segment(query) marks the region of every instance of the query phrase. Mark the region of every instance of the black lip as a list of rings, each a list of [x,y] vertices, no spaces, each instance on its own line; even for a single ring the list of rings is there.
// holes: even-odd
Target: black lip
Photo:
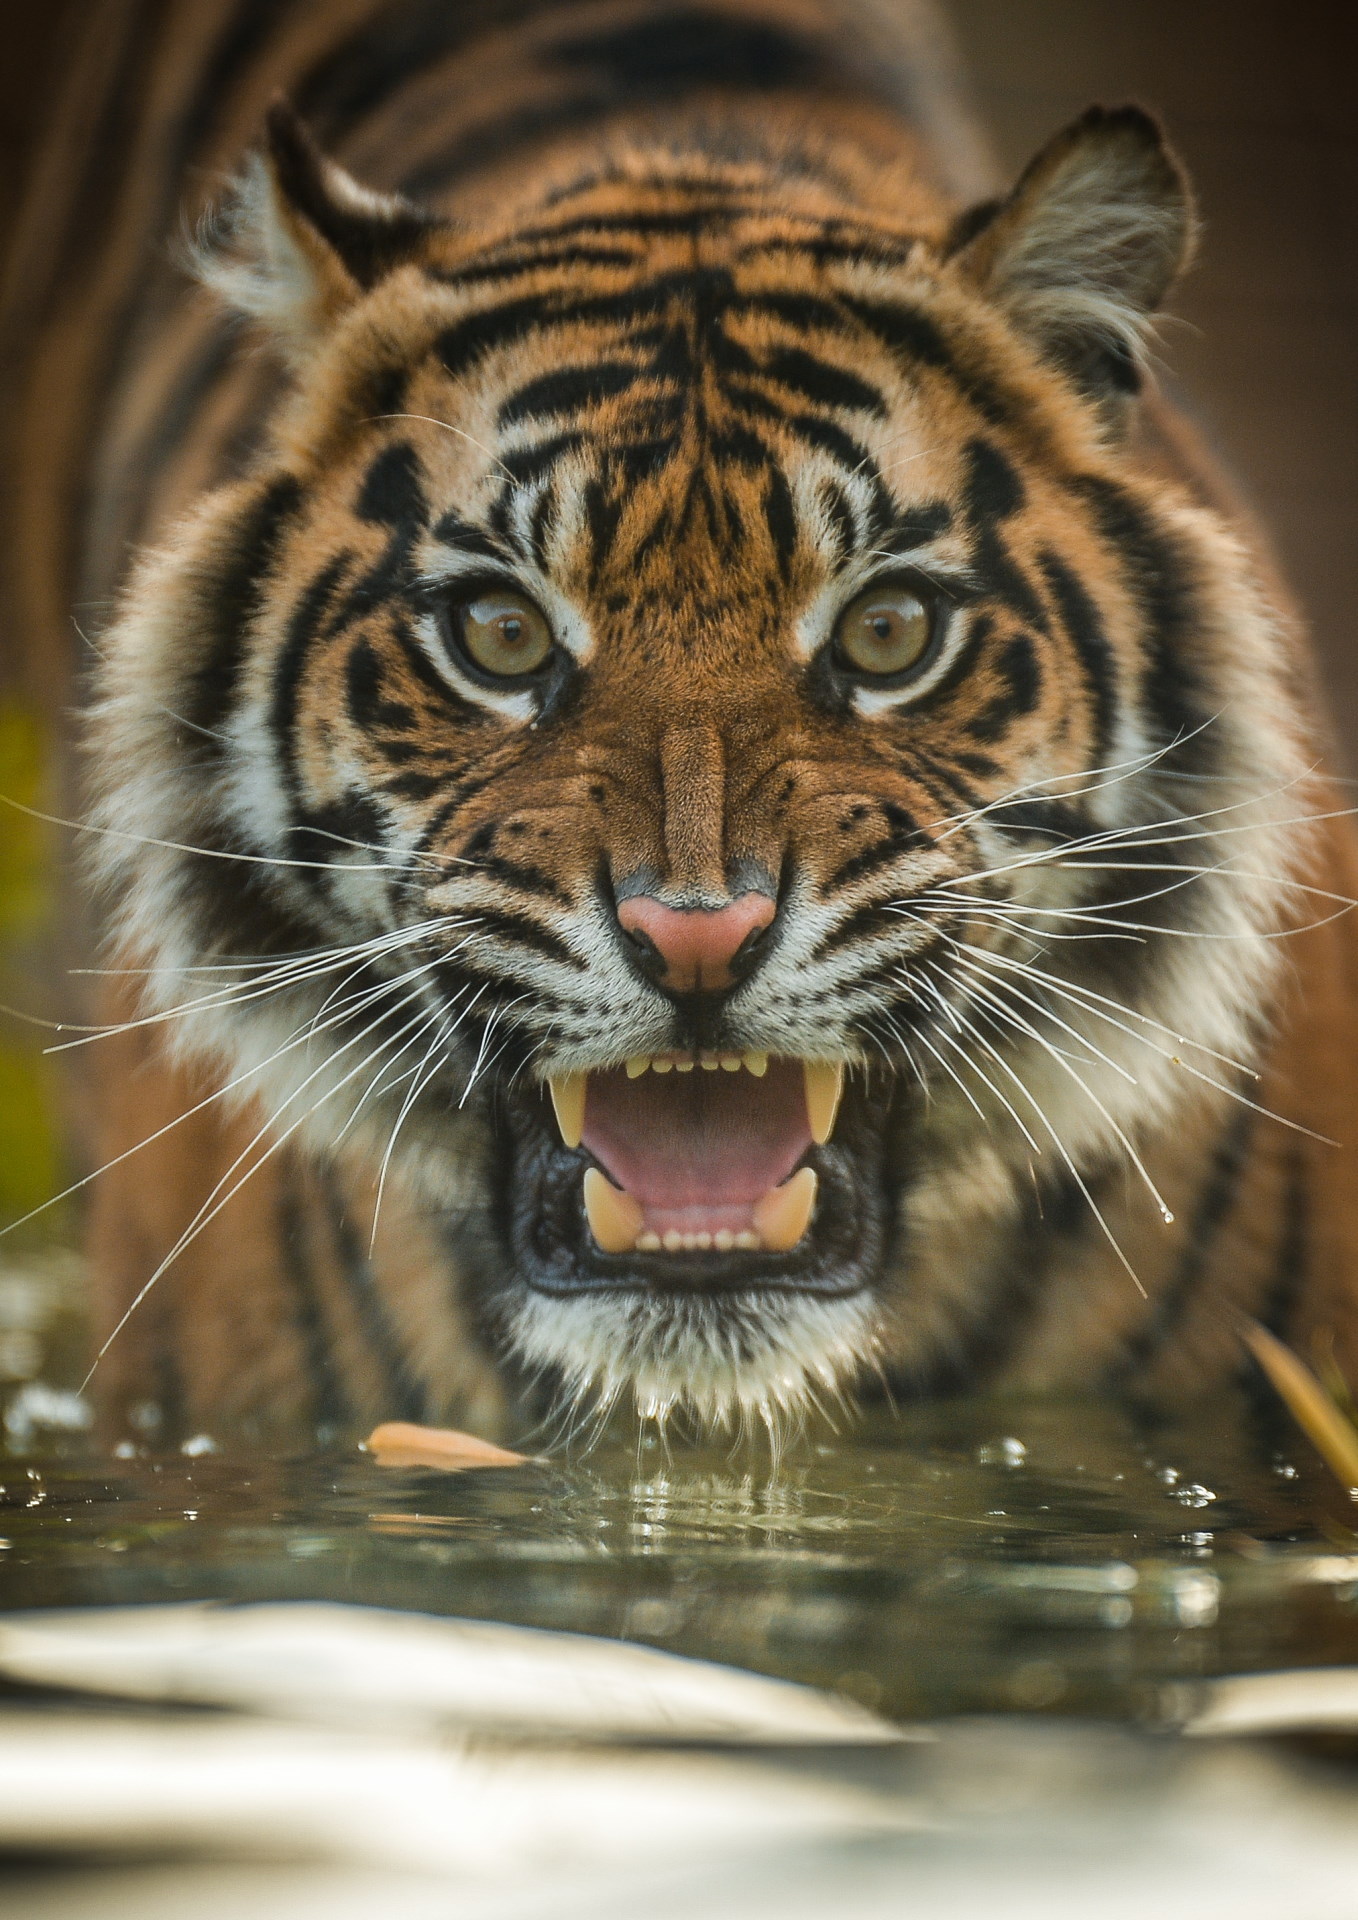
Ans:
[[[608,1255],[598,1249],[589,1232],[582,1201],[583,1172],[593,1161],[585,1150],[564,1147],[545,1092],[521,1082],[500,1091],[497,1121],[501,1191],[497,1212],[509,1269],[533,1291],[556,1297],[604,1293],[796,1293],[841,1298],[873,1287],[888,1262],[900,1182],[889,1177],[888,1154],[895,1089],[891,1080],[881,1077],[868,1085],[850,1078],[831,1142],[811,1149],[804,1161],[821,1177],[816,1213],[805,1239],[789,1254],[751,1252]]]

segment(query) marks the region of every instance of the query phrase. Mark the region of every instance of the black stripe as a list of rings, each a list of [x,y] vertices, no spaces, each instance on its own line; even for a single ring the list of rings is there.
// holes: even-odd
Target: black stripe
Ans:
[[[442,366],[454,379],[462,379],[484,355],[555,327],[595,324],[624,330],[662,319],[671,302],[698,304],[711,327],[721,313],[777,318],[798,331],[820,328],[844,336],[848,330],[843,315],[832,303],[810,296],[773,293],[744,294],[737,291],[728,269],[676,269],[611,293],[565,298],[556,290],[500,302],[466,316],[444,332],[435,348]]]
[[[632,362],[600,361],[592,364],[556,369],[533,380],[504,402],[499,409],[496,423],[503,429],[529,418],[575,412],[631,390],[644,376],[644,370]]]
[[[1025,633],[1017,633],[1006,642],[994,662],[995,671],[1005,685],[1005,691],[991,700],[965,727],[969,736],[984,743],[992,743],[1002,739],[1016,719],[1034,711],[1039,703],[1043,684],[1041,667],[1031,638]]]
[[[365,616],[397,594],[408,590],[412,581],[412,555],[416,543],[428,525],[429,513],[422,483],[422,472],[415,450],[408,442],[398,441],[385,446],[370,463],[360,486],[354,510],[360,521],[390,529],[391,538],[381,555],[354,583],[331,621],[331,633]]]
[[[1027,495],[1020,475],[998,448],[985,439],[973,439],[966,450],[967,474],[964,490],[964,511],[974,531],[973,567],[984,583],[983,591],[1003,597],[1025,625],[1044,635],[1048,629],[1047,612],[999,531],[1001,524],[1021,511]]]
[[[791,491],[781,468],[772,465],[767,476],[764,492],[764,514],[781,578],[786,582],[790,579],[791,569],[798,542],[798,525]]]
[[[875,810],[884,821],[888,830],[882,838],[853,855],[832,873],[822,890],[823,894],[828,895],[890,864],[907,852],[916,851],[930,844],[912,814],[894,802],[883,801]]]
[[[868,903],[854,909],[818,943],[811,956],[812,962],[818,962],[847,947],[887,936],[899,937],[902,931],[902,916],[900,912],[879,903]],[[919,959],[919,950],[912,948],[910,958],[912,965]]]
[[[817,406],[848,409],[885,417],[887,408],[880,391],[842,368],[828,363],[801,348],[785,348],[771,352],[760,369],[765,376]]]
[[[1115,550],[1141,617],[1149,656],[1142,690],[1164,742],[1194,736],[1191,742],[1161,762],[1161,769],[1191,766],[1194,771],[1208,771],[1216,760],[1215,743],[1206,724],[1213,707],[1193,660],[1197,602],[1188,555],[1174,533],[1155,525],[1150,512],[1125,488],[1103,476],[1083,475],[1069,483],[1091,510],[1101,537]]]
[[[352,553],[343,550],[332,556],[304,589],[288,620],[284,641],[274,668],[270,715],[270,731],[278,758],[283,784],[295,807],[300,794],[295,735],[301,684],[311,651],[340,582],[352,561]]]
[[[1111,748],[1117,691],[1116,661],[1097,607],[1077,577],[1055,552],[1045,547],[1038,556],[1038,563],[1066,632],[1080,659],[1088,684],[1092,709],[1094,765],[1103,765]]]
[[[642,258],[636,250],[601,245],[591,246],[581,244],[555,249],[544,245],[533,251],[508,251],[479,258],[477,262],[452,268],[426,267],[426,276],[436,283],[461,287],[516,278],[549,270],[577,270],[583,267],[636,267]]]
[[[312,1417],[322,1441],[335,1437],[349,1425],[352,1415],[334,1361],[311,1255],[310,1234],[305,1205],[292,1183],[291,1167],[284,1172],[278,1204],[277,1229],[284,1273],[292,1289],[296,1325],[303,1350],[305,1367],[312,1396]]]
[[[610,99],[620,103],[653,98],[670,99],[677,91],[708,87],[778,91],[797,86],[821,87],[825,79],[825,49],[818,39],[801,38],[781,27],[756,20],[741,20],[696,7],[656,11],[650,8],[625,25],[562,41],[553,51],[553,62],[568,69],[585,69],[607,83]]]
[[[478,905],[473,909],[478,933],[497,937],[509,945],[529,949],[579,972],[586,971],[586,964],[557,936],[527,916],[503,909],[489,908]]]
[[[1285,1338],[1293,1309],[1305,1286],[1308,1267],[1311,1204],[1307,1176],[1306,1152],[1301,1142],[1294,1142],[1288,1155],[1279,1237],[1272,1275],[1257,1316],[1267,1328],[1280,1338]]]
[[[917,308],[894,303],[853,299],[845,296],[844,307],[899,359],[940,372],[952,381],[989,424],[1000,426],[1011,423],[1016,410],[1016,400],[973,369],[963,368],[934,320]]]
[[[1255,1117],[1252,1109],[1236,1105],[1216,1145],[1205,1182],[1199,1192],[1190,1219],[1186,1243],[1173,1274],[1150,1305],[1141,1326],[1126,1340],[1122,1356],[1109,1370],[1110,1384],[1125,1385],[1134,1374],[1147,1371],[1168,1342],[1179,1330],[1206,1277],[1219,1240],[1234,1208],[1246,1165]]]
[[[289,473],[270,479],[240,517],[204,581],[198,597],[199,616],[204,625],[208,644],[201,664],[194,670],[183,705],[184,716],[194,725],[212,731],[226,722],[235,706],[249,625],[259,610],[263,590],[284,535],[299,510],[302,497],[300,483]]]
[[[339,1271],[361,1327],[365,1343],[385,1374],[389,1406],[382,1410],[381,1418],[423,1423],[430,1419],[425,1387],[413,1371],[398,1338],[372,1266],[345,1207],[333,1167],[324,1164],[320,1176],[329,1225],[338,1258]]]

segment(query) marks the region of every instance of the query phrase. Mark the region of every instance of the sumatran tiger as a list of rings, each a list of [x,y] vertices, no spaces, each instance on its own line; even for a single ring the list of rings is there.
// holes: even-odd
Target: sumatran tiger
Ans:
[[[15,286],[33,352],[10,452],[19,637],[60,689],[71,609],[95,627],[87,825],[111,984],[89,1078],[99,1164],[91,1235],[107,1405],[145,1430],[339,1434],[386,1416],[505,1429],[555,1405],[757,1426],[830,1396],[979,1386],[1195,1393],[1242,1371],[1241,1316],[1358,1359],[1352,831],[1327,777],[1308,660],[1261,549],[1148,381],[1147,336],[1196,239],[1191,190],[1154,120],[1137,107],[1094,108],[1048,143],[1008,192],[988,196],[936,22],[918,5],[846,0],[137,0],[88,8],[87,48],[22,240]],[[178,208],[216,203],[189,243],[198,289],[171,262]]]

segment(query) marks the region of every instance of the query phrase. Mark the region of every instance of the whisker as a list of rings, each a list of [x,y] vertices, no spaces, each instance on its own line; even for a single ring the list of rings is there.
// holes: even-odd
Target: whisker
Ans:
[[[333,872],[335,863],[204,847],[143,834],[94,822],[71,820],[35,808],[1,792],[0,803],[30,818],[64,829],[200,857],[273,868]],[[349,872],[409,872],[408,863],[387,861],[348,867]],[[371,850],[387,853],[389,849],[375,848]]]
[[[1172,1223],[1174,1216],[1129,1137],[1063,1051],[1051,1045],[1032,1023],[1016,1012],[1003,996],[980,984],[974,976],[981,971],[974,968],[971,991],[989,1005],[998,1016],[1029,1037],[1059,1065],[1103,1117],[1154,1201],[1166,1224]],[[1069,1032],[1074,1032],[1054,1015],[1038,1007],[1039,1012]],[[1117,1068],[1132,1085],[1137,1085],[1134,1077]]]
[[[510,467],[485,444],[466,431],[436,417],[417,413],[399,412],[368,416],[361,424],[403,420],[420,422],[433,425],[466,441],[484,454],[503,472],[510,483],[517,488],[520,483]]]
[[[325,1104],[368,1067],[374,1055],[370,1053],[314,1102],[301,1116],[289,1124],[234,1186],[219,1201],[217,1197],[252,1151],[270,1134],[280,1116],[341,1054],[367,1036],[357,1035],[314,1069],[257,1132],[212,1189],[187,1227],[138,1291],[98,1351],[78,1390],[85,1392],[102,1359],[161,1277],[221,1211],[284,1145]]]

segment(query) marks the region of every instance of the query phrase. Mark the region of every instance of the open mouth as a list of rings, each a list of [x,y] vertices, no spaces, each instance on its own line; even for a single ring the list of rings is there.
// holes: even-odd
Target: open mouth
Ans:
[[[513,1077],[498,1088],[498,1179],[503,1252],[483,1272],[491,1314],[507,1305],[505,1256],[514,1282],[553,1296],[616,1291],[679,1295],[797,1291],[839,1297],[872,1285],[882,1272],[895,1214],[894,1139],[899,1085],[894,1075],[847,1077],[839,1064],[746,1053],[682,1052],[636,1059],[607,1070],[556,1077],[548,1086]]]
[[[564,1145],[585,1148],[597,1165],[584,1168],[581,1201],[597,1249],[607,1254],[754,1251],[789,1252],[804,1238],[814,1215],[820,1179],[814,1167],[800,1164],[809,1148],[830,1140],[843,1093],[844,1069],[837,1063],[770,1060],[766,1053],[697,1053],[640,1057],[610,1072],[553,1077],[549,1087]]]

